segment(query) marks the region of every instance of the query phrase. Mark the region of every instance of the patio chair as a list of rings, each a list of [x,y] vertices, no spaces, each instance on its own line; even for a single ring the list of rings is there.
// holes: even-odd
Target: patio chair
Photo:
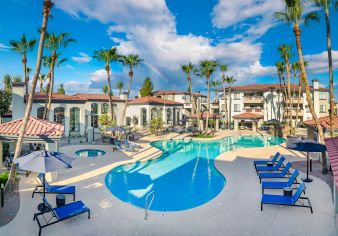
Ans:
[[[260,172],[258,176],[259,176],[260,181],[260,183],[263,178],[284,178],[288,176],[289,174],[290,176],[290,169],[292,166],[292,165],[289,161],[285,166],[283,170],[280,172]]]
[[[70,186],[64,185],[66,186],[58,185],[49,185],[48,181],[46,179],[45,181],[45,194],[64,194],[73,195],[73,201],[75,201],[75,199],[76,191],[75,186]],[[34,197],[35,193],[39,193],[42,194],[43,192],[43,175],[39,173],[38,177],[41,182],[42,185],[40,185],[36,186],[32,194],[32,198]]]
[[[254,166],[259,165],[266,165],[273,164],[271,165],[275,164],[275,163],[280,155],[279,151],[278,153],[277,151],[276,153],[272,159],[270,160],[258,160],[254,161]]]
[[[276,195],[268,194],[264,194],[262,195],[261,204],[261,211],[263,211],[263,206],[264,204],[277,205],[291,206],[302,207],[310,208],[311,213],[313,213],[313,211],[311,203],[309,198],[305,197],[301,197],[302,193],[305,191],[306,187],[304,182],[302,182],[299,186],[297,190],[292,196]],[[304,200],[307,200],[307,205],[306,203]]]
[[[125,140],[124,138],[123,143],[126,147],[136,148],[137,149],[141,149],[142,147],[142,146],[132,143],[130,143],[126,138]]]
[[[281,157],[277,163],[277,164],[270,166],[269,165],[265,166],[255,166],[256,172],[261,171],[277,171],[281,168],[283,167],[283,162],[285,161],[285,157],[281,156]]]
[[[135,148],[127,146],[123,147],[120,141],[116,141],[115,145],[118,150],[122,150],[130,152],[136,152]]]
[[[291,176],[288,181],[278,182],[262,182],[262,193],[264,193],[264,190],[267,189],[283,189],[289,187],[290,187],[294,184],[298,184],[297,182],[297,178],[299,174],[298,170],[295,170]]]
[[[41,230],[46,227],[62,221],[76,216],[84,213],[88,213],[88,219],[90,219],[90,209],[87,207],[85,205],[82,201],[78,201],[70,203],[60,207],[52,208],[51,206],[46,199],[47,198],[43,198],[43,201],[46,207],[44,211],[37,213],[34,214],[34,219],[33,217],[34,222],[36,220],[39,227],[39,236],[41,235]],[[50,213],[49,217],[45,216]]]

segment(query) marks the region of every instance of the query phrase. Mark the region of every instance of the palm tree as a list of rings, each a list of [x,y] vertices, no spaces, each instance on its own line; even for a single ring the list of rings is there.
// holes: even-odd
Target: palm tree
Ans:
[[[213,60],[204,60],[199,63],[199,69],[197,73],[201,75],[199,76],[206,78],[207,82],[207,88],[208,92],[207,99],[207,114],[205,130],[205,134],[208,134],[209,123],[210,105],[210,83],[211,77],[216,70],[216,69],[218,66],[218,65],[217,61]]]
[[[301,97],[302,87],[304,83],[303,80],[303,75],[302,77],[301,72],[299,72],[299,76],[298,91],[297,106],[296,111],[296,122],[295,127],[297,127],[299,111],[300,105],[300,101]],[[309,62],[305,61],[304,62],[305,67],[307,67]],[[297,66],[299,71],[300,71],[300,65],[299,62]]]
[[[219,104],[220,104],[219,99],[218,91],[219,87],[221,84],[221,82],[217,80],[213,80],[211,83],[211,87],[214,89],[215,95],[215,101]]]
[[[200,127],[200,115],[198,110],[199,110],[197,106],[197,102],[195,99],[195,98],[192,85],[191,73],[196,69],[194,65],[190,62],[189,63],[185,65],[181,65],[182,72],[183,71],[186,75],[186,79],[188,83],[188,86],[192,103],[193,108],[192,113],[192,114],[196,114],[197,112],[197,119],[199,129]]]
[[[58,35],[53,32],[51,33],[47,33],[46,36],[46,42],[45,46],[51,53],[50,74],[50,79],[48,95],[48,105],[46,110],[46,114],[44,118],[47,119],[49,118],[49,114],[51,107],[52,98],[54,83],[54,72],[55,66],[58,62],[60,64],[66,60],[66,59],[61,60],[59,59],[60,55],[59,51],[61,47],[65,48],[71,43],[75,42],[75,39],[69,37],[69,33],[65,32],[58,34]]]
[[[222,74],[223,89],[224,105],[224,110],[226,119],[227,121],[228,114],[227,105],[226,88],[226,80],[225,73],[228,69],[228,65],[224,64],[220,64],[219,67],[220,70]]]
[[[119,93],[120,95],[124,87],[124,85],[123,81],[117,81],[116,86],[119,91]]]
[[[23,79],[21,75],[17,75],[12,77],[12,81],[16,83],[19,83],[23,82]]]
[[[320,142],[324,142],[324,137],[323,130],[316,113],[314,109],[309,86],[303,55],[301,43],[301,36],[300,23],[302,23],[303,18],[304,4],[302,0],[285,0],[286,8],[286,12],[275,12],[274,16],[279,20],[289,24],[293,26],[293,30],[295,35],[298,55],[301,69],[301,74],[303,78],[305,87],[306,95],[307,102],[311,113],[316,125],[318,131]],[[325,155],[322,155],[323,173],[327,173],[328,170],[327,165],[327,161]],[[318,16],[311,13],[305,17],[305,22],[309,22],[311,20],[318,20]]]
[[[227,76],[225,79],[225,80],[228,85],[228,89],[229,105],[228,121],[228,130],[230,130],[231,120],[231,85],[236,82],[236,79],[233,78],[233,76]]]
[[[326,25],[326,29],[327,49],[328,53],[329,71],[329,80],[330,100],[330,132],[332,138],[334,135],[334,94],[333,87],[334,89],[333,74],[333,65],[332,58],[331,37],[331,31],[330,18],[330,14],[329,10],[332,4],[332,0],[310,0],[313,2],[319,7],[321,7],[325,14]],[[338,0],[336,3],[336,9],[338,6]]]
[[[27,71],[27,53],[33,50],[37,41],[36,39],[28,40],[27,39],[24,32],[20,40],[12,40],[10,41],[11,49],[12,51],[16,52],[22,56],[22,61],[24,68],[25,88],[26,89],[25,93],[26,97],[28,94],[28,90]]]
[[[121,56],[119,56],[116,48],[106,49],[103,48],[98,51],[95,51],[94,54],[93,58],[97,59],[97,60],[105,63],[105,68],[107,76],[108,95],[109,100],[110,112],[111,121],[112,120],[114,124],[114,120],[115,122],[114,114],[112,98],[112,90],[110,76],[110,69],[111,71],[110,65],[112,62],[116,62],[119,58]]]
[[[285,86],[283,86],[284,84],[284,80],[285,66],[284,62],[278,61],[276,63],[276,67],[279,81],[280,87],[281,92],[282,91],[283,109],[282,121],[283,120],[285,119],[285,112],[286,96]]]
[[[290,131],[290,135],[292,132],[292,110],[291,103],[292,105],[291,98],[291,71],[290,67],[291,50],[291,46],[289,45],[284,44],[278,47],[278,49],[281,54],[281,58],[284,59],[285,66],[286,70],[287,78],[287,93],[288,107],[289,121]]]
[[[31,67],[27,67],[26,70],[26,76],[25,80],[27,84],[29,84],[29,80],[30,74],[32,70],[32,68]]]
[[[104,85],[103,88],[103,92],[106,96],[107,95],[109,90],[108,85]]]
[[[8,74],[5,74],[3,78],[4,90],[6,93],[10,94],[12,90],[12,76]]]
[[[128,107],[128,102],[132,84],[133,77],[134,71],[133,73],[133,68],[134,68],[140,64],[142,63],[143,59],[141,59],[138,55],[132,54],[128,54],[130,55],[125,55],[121,56],[120,61],[123,65],[124,66],[129,68],[129,82],[126,100],[125,101],[125,105],[123,110],[122,117],[121,125],[123,125],[125,120],[127,105]]]
[[[43,93],[43,85],[46,80],[46,76],[47,78],[46,74],[40,74],[39,78],[40,84],[40,88],[39,93]]]
[[[32,108],[33,101],[35,90],[39,76],[41,67],[41,63],[42,59],[44,44],[48,21],[51,11],[53,4],[51,0],[44,0],[43,5],[43,16],[42,25],[39,31],[40,37],[38,48],[35,70],[31,86],[31,89],[27,101],[26,109],[24,115],[22,124],[20,128],[19,135],[17,141],[15,150],[14,159],[18,158],[20,155],[24,138],[25,133],[30,116]],[[16,172],[16,165],[12,165],[8,182],[9,182],[10,190],[13,190]]]

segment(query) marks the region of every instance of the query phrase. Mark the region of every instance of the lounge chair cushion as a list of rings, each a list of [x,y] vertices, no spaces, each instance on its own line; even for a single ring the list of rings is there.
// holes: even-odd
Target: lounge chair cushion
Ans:
[[[89,211],[89,210],[82,201],[77,201],[65,205],[61,207],[55,208],[53,209],[53,213],[54,213],[58,220],[63,220],[82,213]]]
[[[288,205],[292,205],[294,204],[292,199],[293,198],[289,196],[275,195],[263,194],[261,203],[262,202],[264,204],[271,204]]]
[[[48,192],[57,193],[70,194],[74,194],[75,192],[75,186],[54,186],[48,185],[50,186],[46,187],[46,191]]]
[[[272,159],[270,160],[258,160],[254,161],[254,165],[262,165],[270,163],[272,163],[276,162],[278,158],[280,155],[279,151],[278,153],[277,151],[276,153]]]
[[[263,172],[259,173],[259,178],[284,178],[291,167],[292,166],[290,162],[288,162],[282,171],[277,173]]]

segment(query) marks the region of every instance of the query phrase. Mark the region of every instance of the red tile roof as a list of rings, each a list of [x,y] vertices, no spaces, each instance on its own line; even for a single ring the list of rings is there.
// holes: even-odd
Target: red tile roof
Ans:
[[[52,95],[52,101],[84,101],[82,102],[86,101],[86,100],[80,97],[73,96],[69,95],[66,95],[54,93]],[[36,93],[34,96],[34,102],[40,102],[45,101],[46,97],[46,94],[44,93]]]
[[[192,118],[199,118],[206,119],[208,115],[210,120],[211,119],[220,118],[220,115],[207,113],[199,113],[197,114],[192,114],[187,117]]]
[[[325,117],[318,118],[320,123],[323,128],[330,129],[330,118],[329,116],[325,116]],[[315,121],[313,120],[306,120],[308,121],[304,121],[304,124],[313,128],[316,127]],[[334,128],[334,129],[338,129],[338,116],[334,116],[333,124]]]
[[[234,115],[233,118],[236,119],[258,119],[263,118],[263,115],[255,114],[256,113],[252,113],[246,112],[248,113],[243,113],[238,115]]]
[[[105,94],[97,94],[81,93],[77,93],[79,94],[75,94],[72,96],[86,100],[93,101],[109,101],[109,96]],[[116,96],[112,96],[112,100],[115,101],[125,101]]]
[[[153,93],[154,96],[165,95],[190,95],[191,93],[187,91],[173,90],[160,90]],[[199,96],[206,97],[206,96],[200,93],[195,92],[194,95],[194,96],[198,97]]]
[[[281,88],[279,84],[250,84],[252,85],[248,85],[234,86],[230,88],[234,91],[263,91],[272,90],[270,89],[276,90]],[[296,91],[299,87],[300,86],[293,84],[291,84],[291,89],[297,88],[296,89]],[[326,88],[319,88],[316,90],[323,91],[328,91],[328,89]],[[305,87],[303,85],[302,87],[302,91],[305,91]],[[310,90],[313,90],[312,86],[310,86]],[[223,91],[223,88],[219,90],[219,91]],[[285,85],[282,85],[282,89],[284,86]]]
[[[325,145],[326,143],[327,150],[330,160],[330,162],[332,170],[334,177],[336,188],[338,188],[338,137],[334,137],[336,138],[328,138],[324,139]]]
[[[64,126],[61,124],[39,119],[30,116],[26,130],[25,136],[34,137],[44,136],[45,137],[50,136],[52,137],[59,136],[61,137],[64,133]],[[23,118],[21,118],[13,121],[1,124],[0,125],[0,136],[18,136],[23,122]]]
[[[130,101],[129,103],[130,105],[141,104],[150,104],[169,105],[173,106],[180,105],[184,105],[181,103],[177,102],[160,98],[152,96],[147,96],[145,97],[137,98]]]

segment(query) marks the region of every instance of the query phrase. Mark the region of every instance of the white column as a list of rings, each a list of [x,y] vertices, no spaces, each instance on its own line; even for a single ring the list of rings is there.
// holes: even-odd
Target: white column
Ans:
[[[238,131],[238,119],[234,119],[234,131]]]

